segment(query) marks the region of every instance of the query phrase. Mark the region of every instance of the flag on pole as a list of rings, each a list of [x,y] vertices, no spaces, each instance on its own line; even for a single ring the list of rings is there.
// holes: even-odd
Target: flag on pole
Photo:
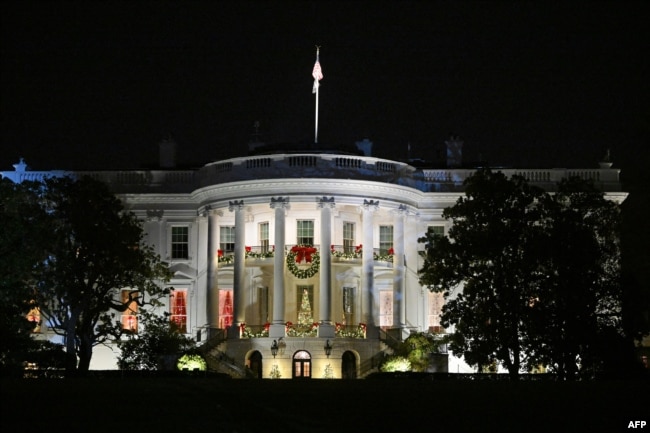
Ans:
[[[319,61],[319,55],[317,51],[317,56],[315,64],[313,70],[312,75],[314,79],[314,82],[313,89],[312,93],[316,93],[319,86],[319,81],[324,78],[322,72],[321,67]]]

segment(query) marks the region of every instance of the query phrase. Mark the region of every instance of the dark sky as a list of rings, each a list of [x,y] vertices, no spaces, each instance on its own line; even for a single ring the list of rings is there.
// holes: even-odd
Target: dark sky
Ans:
[[[345,145],[368,136],[375,144],[377,157],[404,158],[410,141],[413,155],[429,159],[452,133],[464,138],[466,159],[481,158],[495,164],[550,167],[567,166],[593,167],[609,147],[616,166],[632,173],[646,172],[649,146],[650,16],[646,2],[502,2],[309,2],[153,2],[131,1],[109,2],[4,2],[2,6],[1,144],[0,170],[9,170],[21,155],[35,169],[76,168],[132,168],[156,163],[158,142],[171,134],[180,146],[180,163],[198,165],[220,158],[244,155],[256,120],[268,142],[314,140],[314,104],[311,73],[317,44],[322,46],[320,59],[324,75],[320,90],[319,142]]]

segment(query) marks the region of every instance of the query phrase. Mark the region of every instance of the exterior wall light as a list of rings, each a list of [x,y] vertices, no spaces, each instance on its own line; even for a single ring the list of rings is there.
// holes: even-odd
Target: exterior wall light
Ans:
[[[329,358],[331,354],[333,346],[330,344],[330,340],[328,339],[324,347],[325,355],[326,353],[327,358]]]
[[[271,347],[271,351],[272,355],[274,358],[277,356],[279,348],[278,345],[277,340],[273,340]]]

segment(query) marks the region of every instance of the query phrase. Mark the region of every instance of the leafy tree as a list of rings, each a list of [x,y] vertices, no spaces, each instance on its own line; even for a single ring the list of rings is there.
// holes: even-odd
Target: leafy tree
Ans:
[[[34,293],[39,265],[45,258],[47,254],[46,244],[48,231],[47,216],[41,207],[38,198],[39,184],[27,182],[18,185],[4,178],[0,183],[0,276],[0,347],[0,366],[3,370],[14,369],[22,369],[27,354],[37,348],[31,336],[35,324],[27,320],[27,314],[33,307]]]
[[[89,177],[76,180],[66,178],[50,179],[45,182],[43,201],[51,221],[50,230],[51,245],[38,287],[38,304],[50,327],[58,334],[64,336],[67,356],[66,370],[70,374],[77,372],[82,374],[88,370],[92,355],[93,347],[119,337],[123,331],[119,322],[115,320],[116,315],[127,310],[134,302],[140,307],[157,303],[157,299],[168,292],[158,284],[169,279],[170,271],[150,247],[143,242],[143,233],[140,221],[132,213],[125,211],[120,200],[111,193],[106,185]],[[128,289],[129,296],[124,300],[120,295],[121,289]]]
[[[122,352],[118,358],[118,367],[123,370],[169,370],[174,368],[178,359],[181,355],[196,350],[196,343],[190,338],[181,333],[175,323],[169,319],[169,314],[158,315],[145,311],[139,316],[144,329],[136,335],[131,335],[117,343]]]
[[[450,337],[450,349],[472,365],[487,366],[498,360],[514,378],[530,360],[525,356],[531,352],[527,323],[530,306],[540,279],[534,245],[538,237],[540,212],[538,203],[543,194],[542,190],[528,185],[524,178],[515,176],[509,179],[504,175],[487,170],[479,171],[465,181],[466,196],[459,198],[455,205],[444,210],[443,216],[454,221],[447,238],[430,232],[418,241],[426,243],[424,266],[419,272],[420,282],[434,291],[444,291],[446,302],[442,317],[443,326],[455,325],[455,331]]]
[[[607,368],[605,361],[616,347],[616,356],[622,356],[621,345],[624,338],[621,313],[622,289],[620,277],[620,207],[615,203],[606,199],[591,183],[577,178],[561,181],[557,194],[546,194],[542,203],[546,217],[540,223],[544,228],[546,248],[540,259],[540,266],[545,275],[534,303],[533,322],[536,326],[535,332],[540,344],[538,350],[542,361],[563,378],[573,378],[580,373],[589,374]],[[607,342],[610,348],[603,347],[602,342]]]
[[[625,340],[621,319],[620,247],[618,234],[619,206],[608,200],[591,184],[576,178],[561,182],[556,193],[548,193],[529,186],[524,179],[515,176],[509,179],[500,173],[480,171],[466,181],[466,196],[459,199],[455,206],[445,210],[443,215],[454,223],[447,238],[429,233],[419,241],[426,243],[425,260],[419,279],[432,290],[444,292],[446,297],[442,320],[444,326],[455,325],[450,344],[451,350],[465,358],[468,363],[483,367],[496,361],[505,366],[514,378],[520,370],[529,370],[542,363],[565,378],[573,378],[580,374],[620,366]],[[603,342],[620,349],[614,357]]]

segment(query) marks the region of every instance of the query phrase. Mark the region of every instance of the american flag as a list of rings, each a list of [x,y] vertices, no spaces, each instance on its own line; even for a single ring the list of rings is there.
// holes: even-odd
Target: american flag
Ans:
[[[313,69],[312,75],[314,79],[313,92],[315,94],[319,86],[319,81],[324,78],[322,72],[321,67],[319,62],[318,55]]]

